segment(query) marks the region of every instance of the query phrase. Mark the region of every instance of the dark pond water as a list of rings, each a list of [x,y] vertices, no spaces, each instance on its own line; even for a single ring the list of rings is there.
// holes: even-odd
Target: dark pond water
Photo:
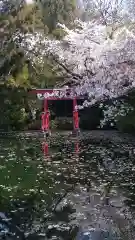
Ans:
[[[41,147],[42,141],[38,138],[6,138],[0,139],[0,239],[10,240],[14,239],[43,240],[47,239],[68,240],[76,239],[79,240],[85,240],[89,239],[94,240],[114,240],[135,239],[135,143],[106,142],[100,141],[96,142],[85,139],[78,141],[63,136],[59,136],[50,142],[49,152],[48,156],[45,156],[45,144],[44,146],[44,154]]]

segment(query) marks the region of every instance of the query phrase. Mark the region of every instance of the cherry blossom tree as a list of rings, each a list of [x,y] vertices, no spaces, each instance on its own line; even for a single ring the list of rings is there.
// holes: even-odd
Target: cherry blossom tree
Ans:
[[[123,1],[124,0],[85,0],[83,1],[84,5],[84,10],[85,8],[86,12],[90,12],[91,15],[95,17],[98,17],[101,22],[106,25],[111,24],[109,23],[113,24],[119,21],[122,15]],[[89,17],[91,17],[90,14]]]
[[[117,31],[113,39],[107,38],[106,26],[93,22],[83,23],[79,22],[79,29],[71,30],[68,29],[63,25],[58,24],[67,32],[67,34],[62,41],[55,40],[51,40],[42,36],[42,34],[38,33],[34,35],[27,34],[23,36],[24,40],[21,44],[25,51],[28,57],[32,58],[32,60],[37,59],[42,63],[44,56],[48,56],[53,58],[63,70],[67,72],[67,78],[75,83],[78,94],[87,94],[89,98],[89,103],[92,104],[100,100],[100,101],[108,98],[116,98],[125,94],[135,86],[135,53],[134,55],[135,39],[134,32],[125,27],[122,28]],[[15,37],[16,41],[17,37]]]
[[[88,97],[80,108],[90,106],[100,102],[104,102],[109,99],[117,99],[122,96],[127,95],[129,91],[133,90],[135,86],[135,38],[134,27],[133,29],[129,26],[123,24],[121,25],[119,21],[124,16],[120,10],[118,12],[118,7],[120,7],[121,2],[118,0],[108,1],[96,0],[95,3],[100,13],[101,19],[93,20],[87,22],[83,22],[79,20],[75,20],[76,29],[69,29],[64,25],[58,23],[58,27],[63,29],[66,33],[66,36],[61,40],[50,39],[37,31],[35,34],[29,34],[21,35],[21,41],[19,41],[20,33],[15,36],[15,41],[22,46],[27,57],[31,59],[33,63],[38,61],[40,64],[44,64],[44,57],[52,58],[55,63],[55,69],[57,66],[60,70],[59,74],[61,75],[66,74],[66,81],[60,86],[64,86],[65,84],[70,82],[75,89],[78,95],[84,95]],[[114,107],[110,108],[108,105],[104,112],[106,117],[114,114]],[[116,115],[116,108],[119,109],[119,104],[116,104],[115,113]],[[127,105],[125,111],[127,114]],[[109,29],[110,34],[107,33]]]
[[[127,11],[129,12],[132,19],[135,20],[135,1],[134,0],[131,0],[127,1],[127,2],[126,6],[127,4],[126,8],[127,6]]]

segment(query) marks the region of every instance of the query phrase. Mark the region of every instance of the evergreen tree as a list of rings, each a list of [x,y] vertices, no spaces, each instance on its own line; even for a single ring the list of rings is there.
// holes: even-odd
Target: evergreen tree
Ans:
[[[37,4],[39,5],[42,12],[44,25],[46,25],[48,28],[50,33],[57,28],[56,27],[56,26],[58,22],[63,23],[69,26],[73,21],[75,19],[76,13],[76,5],[75,0],[36,0]]]
[[[20,71],[22,71],[23,66],[25,63],[26,59],[22,50],[16,44],[13,38],[17,35],[21,36],[21,33],[32,32],[34,32],[36,28],[39,29],[43,29],[43,26],[39,11],[34,4],[32,5],[27,5],[25,1],[6,0],[2,2],[1,6],[0,21],[0,57],[1,61],[0,66],[0,75],[3,80],[12,74],[14,75]],[[21,42],[21,38],[20,36],[20,40]]]

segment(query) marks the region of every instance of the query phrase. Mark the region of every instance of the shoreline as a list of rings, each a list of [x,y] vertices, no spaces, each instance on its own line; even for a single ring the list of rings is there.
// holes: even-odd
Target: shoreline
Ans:
[[[127,133],[122,133],[118,131],[114,130],[94,130],[90,131],[81,131],[79,136],[74,136],[72,135],[72,131],[52,131],[51,135],[48,139],[56,138],[62,136],[60,137],[70,138],[71,140],[76,139],[81,140],[85,139],[98,141],[103,140],[110,141],[125,142],[129,141],[130,142],[135,142],[135,136],[132,135]],[[4,132],[0,132],[0,138],[6,138],[4,137],[15,138],[38,138],[45,139],[41,130],[33,131],[33,130],[31,131],[20,131]]]

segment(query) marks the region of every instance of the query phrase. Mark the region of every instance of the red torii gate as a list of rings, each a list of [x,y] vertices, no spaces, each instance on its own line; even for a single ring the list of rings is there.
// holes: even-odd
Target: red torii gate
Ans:
[[[36,94],[38,99],[42,100],[44,103],[44,109],[41,116],[41,128],[43,132],[48,133],[49,133],[50,127],[50,112],[48,108],[48,101],[51,100],[73,100],[73,128],[74,132],[78,133],[79,131],[79,118],[77,106],[77,99],[79,99],[83,98],[82,96],[78,96],[76,91],[74,90],[76,89],[68,88],[62,88],[58,89],[33,89],[29,92]]]

